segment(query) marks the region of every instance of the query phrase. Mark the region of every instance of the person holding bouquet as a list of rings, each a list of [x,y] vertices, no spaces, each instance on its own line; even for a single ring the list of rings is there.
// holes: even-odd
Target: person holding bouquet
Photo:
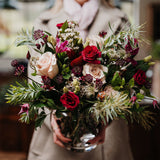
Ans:
[[[91,158],[93,160],[131,160],[133,159],[129,142],[129,137],[127,124],[122,120],[115,120],[108,124],[104,124],[101,126],[99,134],[93,139],[87,142],[91,144],[95,143],[99,144],[96,149],[95,149],[90,152],[78,153],[67,151],[63,146],[72,140],[63,135],[57,122],[56,118],[53,113],[52,115],[48,115],[41,127],[34,131],[33,137],[31,143],[28,156],[28,160],[52,160],[56,159],[61,160],[71,160],[75,159],[80,160],[87,160]],[[83,41],[86,41],[87,37],[91,37],[93,40],[92,35],[97,35],[100,33],[102,36],[105,35],[109,37],[112,34],[116,34],[122,29],[129,25],[126,15],[118,9],[111,6],[108,0],[57,0],[53,8],[41,14],[36,20],[34,25],[35,29],[40,29],[45,30],[51,33],[56,37],[57,28],[59,23],[63,22],[67,19],[73,20],[78,22],[79,26],[77,28]],[[37,77],[30,77],[39,82],[41,81]],[[35,51],[31,52],[31,56],[37,55]],[[29,76],[32,71],[30,67],[28,69]],[[109,26],[112,25],[112,32]]]

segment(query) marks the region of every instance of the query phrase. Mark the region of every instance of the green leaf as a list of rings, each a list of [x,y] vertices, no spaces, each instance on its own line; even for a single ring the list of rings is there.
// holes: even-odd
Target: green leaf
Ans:
[[[130,79],[129,83],[128,83],[130,88],[133,88],[134,86],[134,78]]]
[[[64,33],[65,29],[69,28],[68,27],[68,23],[69,22],[65,21],[61,28],[62,29],[62,33]]]
[[[116,71],[111,81],[112,86],[116,86],[121,85],[122,81],[118,71]]]
[[[138,100],[140,100],[144,99],[144,95],[140,93],[137,93],[136,96]]]
[[[121,86],[124,86],[125,84],[125,78],[123,76]]]
[[[41,127],[41,126],[43,123],[47,115],[46,114],[43,110],[38,116],[37,114],[37,117],[35,121],[35,128],[40,127]]]

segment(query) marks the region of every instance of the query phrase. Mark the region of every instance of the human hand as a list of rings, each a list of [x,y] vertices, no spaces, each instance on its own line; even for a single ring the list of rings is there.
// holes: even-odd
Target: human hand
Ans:
[[[63,148],[65,147],[64,144],[65,143],[67,143],[73,140],[70,139],[63,136],[65,135],[62,134],[60,129],[57,123],[57,119],[54,114],[51,114],[51,126],[53,130],[53,139],[54,143],[58,145]]]
[[[100,144],[104,143],[105,139],[105,131],[108,125],[109,124],[105,125],[102,125],[100,129],[99,128],[99,132],[98,135],[94,138],[88,141],[87,143],[90,144]]]

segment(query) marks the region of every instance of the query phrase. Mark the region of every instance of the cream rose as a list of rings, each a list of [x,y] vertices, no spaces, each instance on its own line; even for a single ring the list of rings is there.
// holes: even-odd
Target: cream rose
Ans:
[[[39,59],[36,64],[36,66],[37,74],[42,76],[46,76],[52,79],[53,78],[57,75],[59,71],[57,63],[57,60],[55,54],[52,54],[51,52],[47,52],[43,54]]]
[[[90,74],[92,76],[94,80],[99,79],[101,79],[104,84],[105,82],[105,76],[103,72],[109,73],[108,72],[108,68],[100,64],[94,64],[88,63],[84,65],[83,68],[83,74],[84,76],[88,74]]]
[[[98,43],[100,48],[102,48],[102,47],[104,43],[103,37],[102,39],[100,36],[96,35],[92,35],[88,37],[87,36],[86,40],[89,44],[91,46],[92,45],[97,46],[97,42]]]

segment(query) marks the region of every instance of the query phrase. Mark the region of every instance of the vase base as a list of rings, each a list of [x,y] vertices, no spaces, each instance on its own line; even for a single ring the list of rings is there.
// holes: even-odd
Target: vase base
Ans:
[[[74,152],[89,152],[97,147],[97,144],[88,144],[87,142],[95,137],[95,135],[88,133],[90,134],[85,134],[80,138],[81,142],[76,144],[71,144],[73,145],[67,144],[65,147],[66,149]]]

